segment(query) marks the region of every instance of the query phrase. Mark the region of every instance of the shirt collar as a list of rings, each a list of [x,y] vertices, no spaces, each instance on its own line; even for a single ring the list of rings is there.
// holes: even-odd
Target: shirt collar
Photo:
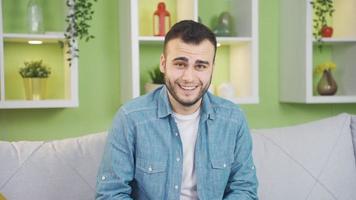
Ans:
[[[173,111],[170,104],[168,96],[168,92],[166,86],[164,85],[161,89],[158,100],[158,117],[161,118],[165,117],[169,115],[173,114]],[[212,95],[208,92],[206,92],[203,96],[203,98],[201,108],[201,119],[203,120],[210,119],[214,119],[215,115],[215,112],[213,108],[211,103],[211,99]]]

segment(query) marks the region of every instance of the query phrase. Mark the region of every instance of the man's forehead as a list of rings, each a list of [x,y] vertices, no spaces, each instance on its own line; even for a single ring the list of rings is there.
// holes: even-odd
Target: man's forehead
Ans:
[[[174,39],[168,42],[166,48],[167,53],[184,53],[194,55],[202,55],[213,56],[214,54],[214,47],[208,39],[207,41],[207,39],[200,42],[199,44],[187,43],[177,38],[178,39]]]
[[[168,41],[166,46],[211,46],[212,49],[214,49],[214,45],[207,39],[204,39],[198,43],[190,42],[186,42],[184,41],[180,38],[175,38],[173,39],[169,41]]]

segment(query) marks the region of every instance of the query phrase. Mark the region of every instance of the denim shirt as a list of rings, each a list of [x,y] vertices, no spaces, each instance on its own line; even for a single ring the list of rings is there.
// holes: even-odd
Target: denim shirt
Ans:
[[[96,199],[126,199],[149,200],[180,200],[180,188],[182,180],[183,156],[182,144],[177,126],[172,115],[173,112],[168,99],[167,88],[163,86],[153,92],[135,99],[122,106],[115,116],[112,127],[109,133],[101,165],[97,176]],[[203,96],[201,113],[195,150],[195,171],[197,179],[197,192],[200,200],[219,200],[223,199],[244,200],[257,200],[257,178],[252,156],[252,141],[246,121],[243,114],[237,105],[208,93]]]

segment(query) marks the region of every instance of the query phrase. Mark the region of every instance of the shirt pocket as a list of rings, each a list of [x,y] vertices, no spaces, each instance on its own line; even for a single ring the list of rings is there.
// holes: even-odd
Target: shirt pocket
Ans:
[[[210,179],[209,182],[211,183],[210,186],[211,186],[210,191],[213,191],[212,196],[217,199],[222,199],[224,194],[225,189],[230,175],[231,169],[231,163],[229,159],[227,158],[212,158],[211,161]]]
[[[135,178],[139,190],[144,191],[149,199],[159,199],[163,198],[164,193],[165,189],[164,186],[166,185],[167,171],[167,162],[153,160],[140,158],[136,158],[136,163]]]

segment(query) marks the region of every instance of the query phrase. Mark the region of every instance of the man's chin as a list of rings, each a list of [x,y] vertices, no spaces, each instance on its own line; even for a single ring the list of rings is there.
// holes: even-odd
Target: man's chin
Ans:
[[[181,105],[189,107],[195,105],[201,98],[196,97],[194,98],[189,99],[185,98],[179,98],[178,101]]]

